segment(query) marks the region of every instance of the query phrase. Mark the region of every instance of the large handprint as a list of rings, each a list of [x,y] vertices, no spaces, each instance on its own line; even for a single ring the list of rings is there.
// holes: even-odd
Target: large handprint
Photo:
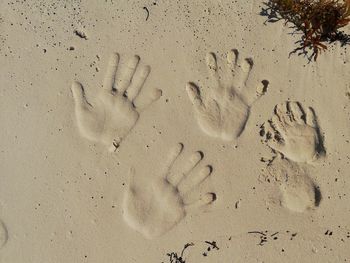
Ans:
[[[204,207],[214,202],[216,198],[216,193],[207,193],[200,197],[199,190],[201,183],[209,177],[212,171],[211,166],[205,166],[200,169],[197,168],[203,157],[201,152],[195,152],[186,165],[180,173],[173,173],[173,165],[183,150],[183,145],[179,144],[171,154],[169,164],[167,164],[165,174],[153,182],[151,191],[144,186],[131,181],[124,197],[123,212],[124,220],[130,227],[139,232],[149,239],[161,236],[178,224],[186,215],[189,211]]]
[[[82,136],[92,141],[100,142],[108,147],[112,151],[119,147],[121,142],[135,125],[139,117],[139,113],[138,96],[150,72],[150,67],[146,66],[138,67],[140,59],[137,55],[133,57],[122,71],[118,70],[118,77],[117,72],[119,61],[119,54],[114,53],[111,57],[109,62],[105,79],[102,87],[92,104],[86,98],[83,86],[78,82],[74,82],[72,86],[72,91],[75,102],[75,110],[78,127]],[[161,90],[154,90],[151,100],[149,104],[158,99],[161,95]]]
[[[244,129],[250,113],[250,109],[252,105],[260,96],[264,94],[267,88],[268,81],[264,80],[258,84],[252,83],[252,77],[253,61],[249,59],[240,60],[237,50],[231,50],[227,55],[227,64],[223,69],[218,66],[218,62],[215,54],[211,53],[207,54],[207,64],[210,75],[214,81],[214,85],[210,89],[207,96],[204,97],[197,86],[193,83],[188,83],[186,89],[189,97],[194,107],[197,120],[199,125],[204,132],[210,136],[220,138],[229,141],[234,139],[240,136]]]

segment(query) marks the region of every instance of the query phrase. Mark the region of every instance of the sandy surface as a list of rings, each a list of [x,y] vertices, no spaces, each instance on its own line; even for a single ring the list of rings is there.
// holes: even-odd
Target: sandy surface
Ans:
[[[180,253],[185,244],[193,244],[184,251],[185,263],[224,262],[350,262],[350,186],[349,173],[350,55],[346,48],[335,45],[311,65],[302,57],[288,55],[297,39],[283,23],[264,25],[264,17],[259,16],[262,1],[116,1],[82,1],[6,0],[0,2],[0,126],[0,262],[9,263],[72,262],[174,262],[167,253]],[[116,63],[119,57],[118,74],[135,62],[136,54],[140,59],[134,79],[144,83],[139,95],[140,102],[134,106],[123,96],[111,90]],[[230,66],[249,81],[247,85],[225,85],[238,79],[230,74]],[[276,120],[272,134],[278,130],[284,141],[283,146],[269,134],[269,120]],[[115,87],[130,86],[123,72]],[[226,62],[226,53],[234,62],[234,48],[239,52],[238,64]],[[290,106],[292,102],[299,102],[301,117]],[[188,173],[183,184],[175,183],[194,166],[193,172]],[[245,61],[244,57],[253,59],[253,71]],[[268,87],[255,86],[263,80],[269,81]],[[226,84],[219,84],[212,80],[219,76]],[[235,93],[227,93],[227,87],[234,87]],[[192,191],[188,197],[182,193]],[[107,71],[110,78],[104,81]]]

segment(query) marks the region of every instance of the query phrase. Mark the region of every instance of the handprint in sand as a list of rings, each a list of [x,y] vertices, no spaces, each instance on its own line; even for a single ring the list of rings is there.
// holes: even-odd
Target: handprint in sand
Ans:
[[[154,90],[148,102],[143,104],[138,95],[139,95],[150,72],[150,66],[139,66],[140,58],[137,56],[132,57],[122,70],[118,70],[119,60],[119,54],[115,53],[111,57],[108,66],[103,86],[99,91],[96,99],[90,102],[86,97],[83,86],[78,82],[74,82],[72,86],[72,91],[75,103],[75,110],[76,118],[79,130],[82,136],[92,141],[100,142],[108,147],[112,151],[119,147],[121,142],[135,125],[138,120],[140,112],[140,108],[150,104],[161,96],[161,90]]]
[[[224,65],[220,66],[214,52],[207,55],[206,61],[210,76],[212,81],[205,96],[202,88],[201,91],[197,85],[191,82],[187,84],[186,89],[189,97],[194,107],[196,119],[201,129],[210,136],[219,138],[229,141],[236,139],[241,135],[245,128],[250,112],[251,107],[258,98],[266,92],[268,84],[268,80],[256,81],[253,70],[253,62],[251,58],[241,59],[237,50],[232,50],[228,52]]]
[[[284,102],[276,106],[272,118],[262,126],[262,135],[265,136],[265,140],[268,146],[274,150],[283,154],[287,158],[292,161],[309,163],[314,161],[324,154],[325,151],[323,145],[322,138],[320,134],[316,116],[314,110],[309,107],[305,111],[299,102]]]
[[[198,167],[204,155],[200,152],[194,153],[185,166],[181,166],[181,172],[174,172],[173,167],[177,160],[183,150],[183,145],[179,144],[171,153],[169,162],[165,167],[166,169],[162,177],[155,180],[149,189],[144,185],[138,184],[131,178],[129,186],[125,193],[123,207],[123,216],[126,223],[133,229],[137,231],[149,239],[161,236],[170,230],[182,220],[188,212],[208,206],[216,200],[216,195],[211,192],[201,195],[200,186],[211,175],[212,169],[210,166]]]
[[[272,163],[267,166],[267,170],[270,174],[275,180],[279,186],[280,191],[281,195],[281,204],[285,207],[294,212],[303,212],[317,208],[320,204],[322,197],[319,187],[316,184],[310,177],[306,170],[302,167],[297,164],[298,163],[291,162],[286,159],[275,158]]]

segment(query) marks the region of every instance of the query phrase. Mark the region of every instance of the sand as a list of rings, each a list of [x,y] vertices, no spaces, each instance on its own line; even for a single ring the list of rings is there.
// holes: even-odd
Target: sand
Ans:
[[[5,0],[0,2],[0,118],[2,130],[0,139],[0,263],[89,262],[198,263],[211,262],[350,262],[350,182],[349,178],[350,102],[349,50],[337,44],[332,46],[313,63],[300,56],[287,57],[298,37],[290,35],[290,29],[281,22],[264,25],[265,18],[259,15],[263,1],[116,1],[83,1]],[[181,252],[187,243],[180,261]]]

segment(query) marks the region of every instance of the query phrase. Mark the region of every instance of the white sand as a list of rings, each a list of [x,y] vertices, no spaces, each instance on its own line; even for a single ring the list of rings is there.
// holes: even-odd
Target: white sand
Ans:
[[[350,92],[349,49],[335,45],[319,57],[317,63],[308,64],[304,58],[296,56],[287,57],[298,37],[288,35],[289,29],[281,23],[264,25],[264,17],[259,16],[261,1],[116,1],[47,1],[43,0],[11,1],[0,2],[0,110],[1,132],[0,139],[0,262],[9,263],[72,262],[165,262],[171,262],[166,253],[180,252],[186,243],[194,243],[185,252],[186,263],[213,262],[350,262],[350,183],[349,176],[350,98],[346,93]],[[151,71],[140,94],[142,103],[149,104],[156,88],[162,90],[162,96],[143,111],[130,123],[130,107],[120,120],[110,121],[118,114],[112,103],[105,112],[106,100],[99,104],[98,125],[86,124],[77,113],[71,90],[72,81],[79,81],[84,87],[86,97],[91,104],[98,98],[110,58],[115,51],[119,53],[121,70],[134,55],[140,56],[139,69],[149,64]],[[220,76],[225,75],[225,83],[231,83],[230,75],[223,72],[227,52],[237,48],[241,58],[250,57],[254,60],[251,84],[266,79],[269,83],[266,94],[252,92],[257,86],[247,85],[251,90],[239,106],[230,96],[216,95],[217,106],[227,115],[218,115],[215,106],[206,107],[204,124],[197,120],[201,116],[192,104],[185,87],[189,81],[194,83],[206,100],[211,101],[216,83],[210,81],[207,63],[216,72],[214,62],[205,59],[209,51],[216,55]],[[299,102],[304,109],[313,107],[317,121],[318,135],[304,122],[293,132],[295,145],[280,151],[293,162],[291,168],[283,168],[280,153],[268,168],[268,161],[275,156],[265,138],[260,136],[260,127],[272,117],[275,106],[288,100]],[[180,175],[191,166],[191,155],[199,150],[203,153],[202,160],[182,188],[194,190],[192,201],[199,200],[206,205],[187,210],[185,197],[179,194],[177,186],[164,180],[170,155],[179,143],[183,144],[183,151],[174,164],[173,174]],[[326,154],[316,160],[309,160],[315,151],[315,136],[323,141]],[[128,200],[124,198],[131,182],[137,183],[139,198]],[[285,183],[284,169],[293,176],[294,168],[303,175]],[[111,140],[121,138],[117,152],[110,152]],[[319,203],[313,200],[313,186],[317,186],[322,197]],[[295,159],[295,151],[306,152],[304,160]],[[212,247],[204,241],[216,241],[219,250]],[[192,102],[198,105],[197,94],[192,92]],[[199,169],[208,165],[213,168],[211,172]],[[206,193],[215,193],[216,200],[210,199]],[[130,181],[130,170],[136,174]],[[152,183],[159,178],[162,185]],[[307,141],[303,129],[308,129]],[[114,137],[114,128],[120,129]]]

